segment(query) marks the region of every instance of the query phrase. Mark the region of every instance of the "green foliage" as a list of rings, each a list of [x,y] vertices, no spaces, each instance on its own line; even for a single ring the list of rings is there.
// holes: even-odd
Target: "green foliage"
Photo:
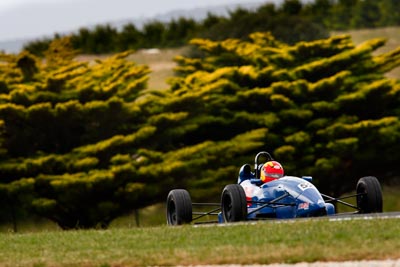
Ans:
[[[252,33],[247,40],[231,39],[216,41],[195,38],[191,43],[203,52],[194,58],[178,57],[178,76],[173,78],[169,89],[157,92],[147,90],[148,68],[127,60],[130,50],[93,63],[74,61],[73,56],[75,52],[68,39],[58,39],[46,53],[47,58],[44,63],[25,51],[22,55],[2,55],[0,78],[2,88],[0,96],[0,204],[9,207],[20,207],[55,221],[64,229],[98,227],[107,227],[113,219],[123,214],[164,200],[171,188],[188,188],[196,200],[216,198],[225,184],[235,182],[238,169],[243,163],[250,162],[258,151],[266,150],[283,163],[287,174],[298,175],[314,175],[314,180],[323,191],[338,194],[353,189],[356,179],[363,175],[376,175],[388,182],[398,170],[400,131],[399,108],[400,82],[384,77],[385,72],[399,65],[398,49],[378,57],[372,53],[386,42],[379,38],[355,46],[347,35],[291,45],[278,41],[269,33]]]
[[[223,117],[214,116],[223,105],[218,96],[222,93],[233,90],[228,79],[235,73],[224,73],[222,69],[210,81],[216,81],[221,77],[226,76],[224,83],[218,83],[195,95],[196,105],[191,104],[185,106],[186,96],[180,96],[171,91],[155,94],[146,88],[149,70],[147,66],[139,66],[125,59],[130,52],[125,52],[91,64],[73,60],[75,53],[69,38],[55,40],[45,54],[46,62],[42,63],[27,52],[14,56],[7,56],[0,67],[5,69],[1,76],[4,88],[0,105],[1,138],[0,185],[0,200],[2,204],[23,207],[29,211],[53,220],[63,229],[95,227],[107,227],[112,220],[125,213],[163,200],[169,189],[178,185],[191,187],[191,179],[199,182],[210,179],[210,169],[219,172],[218,188],[230,180],[239,161],[231,162],[225,153],[234,156],[250,151],[257,151],[262,144],[259,140],[265,136],[265,129],[243,131],[239,127],[226,138],[223,127],[245,120],[246,116],[234,115],[227,110]],[[29,59],[29,78],[19,62],[21,58]],[[220,166],[230,164],[230,173],[219,171]],[[210,108],[211,114],[203,113],[204,108]],[[218,95],[214,92],[219,86],[223,86]],[[224,122],[228,116],[234,117],[230,121]]]
[[[211,102],[211,94],[223,94],[225,106],[229,108],[228,114],[248,114],[240,124],[242,129],[266,127],[268,131],[263,147],[274,154],[277,159],[283,161],[287,173],[298,175],[310,174],[314,176],[314,180],[323,191],[339,193],[353,189],[356,180],[359,176],[371,174],[378,176],[383,180],[391,180],[392,174],[399,171],[396,163],[399,159],[398,154],[393,152],[398,148],[399,106],[399,81],[384,78],[385,71],[399,65],[400,61],[397,57],[397,49],[388,53],[394,57],[374,56],[373,52],[385,43],[385,39],[372,39],[356,47],[348,36],[337,36],[327,39],[299,43],[292,46],[278,42],[269,34],[256,33],[251,35],[249,41],[230,39],[219,42],[209,40],[197,39],[192,41],[204,54],[200,57],[188,58],[180,57],[176,59],[179,64],[176,70],[182,77],[171,80],[172,88],[178,95],[207,93],[207,98],[203,96],[203,100]],[[371,163],[380,159],[379,155],[385,155],[385,161],[377,166]],[[224,90],[220,83],[227,78],[230,90]],[[235,131],[235,126],[229,125],[230,132]],[[224,120],[226,124],[233,116],[228,116]],[[215,114],[225,116],[221,109]],[[251,121],[250,117],[261,119]]]
[[[6,57],[1,67],[8,71],[2,72],[1,81],[6,85],[0,106],[1,130],[1,163],[0,180],[3,187],[2,193],[5,198],[1,198],[56,221],[62,228],[83,227],[92,227],[98,224],[105,226],[120,213],[132,208],[127,205],[123,208],[111,204],[109,182],[120,177],[112,172],[110,163],[115,151],[122,152],[121,146],[133,143],[142,134],[150,134],[143,125],[147,118],[139,113],[140,109],[133,101],[141,95],[146,86],[147,75],[149,71],[146,66],[138,66],[124,59],[129,53],[120,54],[94,64],[74,62],[75,53],[68,39],[57,39],[46,53],[46,62],[42,63],[33,56],[25,52],[19,55]],[[91,209],[94,202],[98,208]],[[118,184],[114,191],[118,192]],[[94,148],[88,151],[89,146]],[[127,183],[126,178],[122,183]]]

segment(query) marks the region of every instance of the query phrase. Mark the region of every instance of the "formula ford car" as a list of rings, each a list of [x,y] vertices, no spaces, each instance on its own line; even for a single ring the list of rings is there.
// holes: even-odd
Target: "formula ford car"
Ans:
[[[376,177],[368,176],[360,178],[357,184],[355,194],[343,197],[337,198],[322,194],[318,190],[312,183],[312,177],[306,176],[301,177],[287,176],[265,183],[260,182],[260,169],[264,164],[259,162],[261,157],[269,161],[273,160],[269,152],[261,152],[256,155],[254,171],[253,173],[249,164],[243,165],[240,169],[237,183],[228,185],[223,189],[220,203],[192,203],[189,192],[184,189],[174,189],[169,192],[166,204],[168,225],[177,225],[186,224],[196,221],[201,223],[212,222],[217,222],[221,223],[265,219],[283,219],[307,217],[313,217],[337,214],[334,204],[340,203],[355,209],[355,213],[375,213],[382,212],[382,195],[380,183]],[[193,212],[194,207],[205,207],[215,206],[211,211]],[[207,216],[217,216],[218,220],[208,221],[201,221]],[[347,198],[356,198],[356,205],[342,201]]]

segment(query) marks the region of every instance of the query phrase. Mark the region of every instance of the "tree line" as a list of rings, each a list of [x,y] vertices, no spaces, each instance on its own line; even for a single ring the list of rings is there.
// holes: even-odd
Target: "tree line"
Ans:
[[[250,35],[246,40],[230,39],[219,41],[204,38],[194,39],[189,43],[203,52],[200,56],[176,58],[178,76],[170,78],[170,87],[161,91],[147,88],[149,68],[126,59],[130,52],[123,52],[95,62],[75,61],[76,52],[69,38],[56,39],[50,45],[44,60],[25,51],[17,55],[0,54],[0,213],[0,221],[10,221],[22,210],[51,219],[64,229],[78,228],[107,227],[112,220],[132,210],[164,201],[169,190],[175,188],[187,188],[195,200],[218,200],[223,186],[236,182],[239,168],[243,164],[252,162],[256,153],[262,150],[268,151],[284,165],[285,172],[290,175],[311,175],[320,190],[334,195],[353,190],[359,176],[375,175],[385,184],[398,177],[400,156],[400,81],[385,77],[385,73],[400,65],[400,48],[378,55],[373,52],[385,44],[385,39],[373,39],[356,46],[348,35],[344,35],[290,45],[279,41],[269,33],[256,32]]]
[[[307,3],[303,3],[299,0],[285,0],[280,6],[269,3],[264,4],[253,10],[238,8],[229,12],[228,16],[220,16],[209,13],[205,19],[199,21],[189,18],[181,17],[166,23],[156,20],[145,23],[142,29],[129,22],[119,29],[108,24],[98,25],[93,28],[84,27],[71,34],[71,40],[74,48],[85,54],[97,54],[121,52],[129,49],[179,47],[187,44],[189,40],[196,37],[201,38],[206,38],[216,41],[231,38],[247,39],[250,33],[260,31],[269,31],[279,40],[286,43],[293,44],[299,41],[309,41],[328,37],[331,30],[343,30],[400,25],[400,2],[396,0],[317,0]],[[61,38],[62,34],[55,34],[53,38],[40,39],[28,43],[23,47],[32,54],[42,56],[53,39]]]

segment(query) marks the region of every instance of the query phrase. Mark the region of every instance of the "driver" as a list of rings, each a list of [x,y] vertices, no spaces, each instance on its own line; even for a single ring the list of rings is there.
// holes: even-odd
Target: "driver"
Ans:
[[[279,162],[275,161],[268,161],[262,166],[261,171],[260,178],[263,183],[269,182],[280,178],[284,176],[284,170],[282,166]]]

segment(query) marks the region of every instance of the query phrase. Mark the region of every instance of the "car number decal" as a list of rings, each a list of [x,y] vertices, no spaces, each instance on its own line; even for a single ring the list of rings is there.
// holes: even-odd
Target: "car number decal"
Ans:
[[[298,183],[298,187],[303,191],[305,191],[305,190],[313,187],[313,185],[309,183],[300,183],[299,185]]]

